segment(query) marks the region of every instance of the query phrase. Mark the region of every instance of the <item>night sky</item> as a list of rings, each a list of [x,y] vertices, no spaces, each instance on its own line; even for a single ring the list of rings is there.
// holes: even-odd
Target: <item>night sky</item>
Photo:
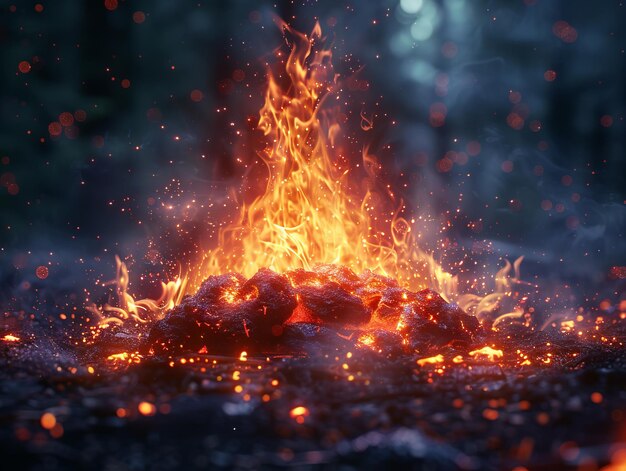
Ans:
[[[267,2],[263,1],[88,1],[0,1],[1,86],[0,97],[0,252],[3,302],[43,289],[67,290],[77,306],[95,281],[113,278],[115,253],[127,260],[134,274],[151,273],[133,289],[148,294],[165,277],[191,261],[191,246],[212,247],[216,229],[232,209],[231,187],[237,189],[243,173],[236,160],[251,158],[265,82],[265,65],[284,40],[272,19],[277,14],[301,31],[311,31],[317,19],[332,45],[336,70],[347,79],[345,125],[355,156],[367,144],[383,165],[385,179],[393,184],[413,214],[428,214],[433,226],[423,228],[425,249],[450,248],[451,258],[468,257],[495,271],[503,258],[525,256],[524,273],[534,283],[568,287],[577,297],[569,306],[618,298],[626,263],[624,88],[625,80],[624,7],[623,1],[549,0],[420,0]],[[361,113],[373,119],[374,128],[366,131],[361,126]]]

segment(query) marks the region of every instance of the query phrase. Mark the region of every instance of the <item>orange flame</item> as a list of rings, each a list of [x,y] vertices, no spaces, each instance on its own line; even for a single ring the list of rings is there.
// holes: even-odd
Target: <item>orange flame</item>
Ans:
[[[194,282],[196,286],[208,276],[233,271],[249,277],[264,267],[283,273],[298,268],[310,269],[317,264],[339,264],[347,266],[358,273],[368,269],[393,277],[415,287],[414,281],[424,277],[420,270],[409,269],[411,224],[396,213],[382,215],[370,190],[359,196],[348,185],[347,176],[350,171],[340,155],[334,155],[335,145],[341,132],[338,120],[338,109],[327,105],[338,86],[338,77],[333,71],[331,50],[317,45],[322,41],[321,27],[317,23],[310,35],[299,33],[278,19],[279,25],[291,40],[291,50],[282,70],[277,74],[268,70],[268,83],[258,125],[267,138],[268,145],[260,155],[269,172],[264,193],[250,204],[242,207],[238,221],[220,230],[218,247],[204,254]],[[371,176],[380,165],[364,149],[363,166]],[[421,253],[414,251],[415,258],[424,259]],[[425,287],[423,280],[419,285]]]
[[[238,220],[220,229],[217,247],[202,254],[188,285],[185,276],[162,284],[163,294],[158,300],[144,299],[136,301],[128,292],[128,269],[117,256],[117,306],[90,307],[100,320],[101,327],[130,320],[141,323],[162,318],[165,312],[179,303],[184,294],[194,292],[209,275],[237,272],[249,278],[263,267],[283,273],[299,268],[313,270],[317,264],[341,264],[358,273],[368,270],[396,279],[403,286],[413,290],[432,288],[448,301],[454,301],[482,320],[495,311],[503,299],[511,296],[513,283],[519,283],[519,258],[512,266],[509,262],[495,277],[495,293],[482,297],[471,294],[460,296],[457,277],[445,271],[432,255],[421,250],[417,243],[419,235],[415,229],[415,221],[401,217],[402,203],[394,202],[394,194],[388,189],[378,196],[371,188],[361,191],[349,186],[349,164],[337,149],[341,133],[338,107],[328,104],[341,85],[333,70],[331,49],[323,47],[321,27],[317,23],[310,35],[298,32],[277,19],[291,49],[279,72],[268,70],[268,83],[257,126],[266,136],[267,146],[259,155],[267,168],[267,179],[263,193],[249,204],[242,204]],[[362,168],[373,181],[381,166],[365,147],[362,156]],[[222,300],[229,303],[240,302],[233,293],[226,291]],[[520,310],[502,316],[493,323],[523,315]],[[381,209],[381,196],[387,198],[395,210]],[[365,337],[359,341],[365,346],[373,346],[374,341]]]
[[[174,280],[162,284],[162,293],[159,299],[141,299],[136,301],[128,292],[129,274],[127,265],[116,255],[117,274],[116,281],[118,305],[114,306],[107,304],[101,307],[93,305],[87,307],[100,318],[99,326],[107,326],[113,323],[121,324],[127,319],[132,319],[142,324],[151,319],[160,319],[165,312],[179,304],[185,292],[188,278],[179,276]]]

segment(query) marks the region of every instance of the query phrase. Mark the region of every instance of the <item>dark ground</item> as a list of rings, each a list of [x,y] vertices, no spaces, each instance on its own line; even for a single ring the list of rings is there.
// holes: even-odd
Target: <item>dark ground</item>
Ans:
[[[507,353],[500,361],[468,357],[457,365],[449,361],[460,352],[448,346],[440,349],[447,361],[441,371],[441,365],[416,366],[414,355],[387,356],[361,348],[347,350],[312,338],[308,356],[249,356],[246,361],[226,356],[191,354],[164,360],[149,356],[137,365],[101,361],[110,344],[72,349],[44,338],[2,344],[0,387],[0,448],[4,462],[25,469],[189,469],[202,468],[247,469],[291,467],[295,469],[377,469],[395,467],[414,469],[562,469],[600,469],[619,457],[625,441],[626,365],[623,343],[626,338],[623,321],[608,321],[613,346],[577,339],[575,333],[506,331],[490,338]],[[42,414],[52,412],[62,429],[43,429]],[[531,354],[532,366],[520,366],[515,348]],[[307,407],[302,424],[289,412],[297,406]],[[149,402],[154,409],[141,412],[141,402]],[[552,352],[550,364],[543,363]]]
[[[1,397],[3,463],[26,469],[188,469],[205,467],[247,469],[278,467],[344,469],[374,469],[400,465],[414,469],[512,469],[519,464],[531,469],[592,469],[605,465],[620,446],[616,440],[623,438],[624,391],[626,364],[623,354],[609,355],[591,367],[573,371],[503,370],[493,365],[474,365],[472,372],[461,366],[448,369],[429,383],[429,367],[417,372],[402,362],[376,364],[352,362],[351,367],[364,373],[354,382],[348,382],[338,363],[300,359],[251,360],[246,364],[223,358],[205,374],[196,367],[172,368],[157,364],[142,364],[124,372],[93,376],[82,372],[39,378],[3,363]],[[63,426],[63,436],[55,440],[38,424],[42,411],[52,411]],[[137,403],[148,400],[158,408],[167,403],[167,412],[146,418],[137,412]],[[291,408],[304,403],[310,412],[301,425],[288,416]],[[244,394],[233,393],[232,371],[240,370]],[[591,394],[602,391],[602,403],[592,403]],[[116,409],[127,408],[129,417],[117,418]],[[273,396],[266,404],[259,399],[265,392]],[[270,379],[279,379],[279,388],[271,387]],[[246,402],[241,398],[246,392],[253,398]],[[226,379],[217,383],[218,374]]]

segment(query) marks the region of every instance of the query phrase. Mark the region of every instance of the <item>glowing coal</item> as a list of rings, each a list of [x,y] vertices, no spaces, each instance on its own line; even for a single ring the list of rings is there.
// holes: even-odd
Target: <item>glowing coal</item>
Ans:
[[[399,287],[396,281],[367,271],[359,275],[345,267],[333,265],[318,265],[313,272],[300,269],[282,275],[264,268],[247,280],[240,274],[228,274],[208,277],[195,295],[186,297],[153,326],[148,338],[148,348],[158,354],[205,351],[209,353],[235,353],[243,350],[256,354],[291,349],[305,339],[326,343],[356,345],[369,348],[412,352],[417,351],[424,352],[447,345],[463,346],[472,344],[482,336],[482,329],[476,317],[467,314],[454,304],[448,303],[432,290],[414,292]]]

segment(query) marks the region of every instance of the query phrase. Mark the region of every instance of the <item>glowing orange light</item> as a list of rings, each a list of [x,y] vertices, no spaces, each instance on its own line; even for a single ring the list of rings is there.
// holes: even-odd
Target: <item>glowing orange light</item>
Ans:
[[[265,136],[265,148],[258,153],[267,173],[262,188],[253,188],[247,180],[245,188],[258,191],[261,195],[251,201],[247,190],[241,199],[238,215],[234,221],[220,226],[216,248],[201,253],[188,286],[186,277],[180,276],[162,285],[162,295],[158,300],[147,299],[135,300],[128,291],[129,273],[126,264],[117,257],[117,305],[91,306],[101,329],[126,322],[146,323],[161,319],[167,311],[180,303],[185,294],[194,292],[208,276],[234,271],[251,278],[261,267],[284,273],[300,268],[313,271],[318,264],[341,264],[360,274],[367,270],[394,278],[403,286],[412,290],[431,288],[482,320],[495,312],[503,299],[511,296],[513,283],[518,281],[521,257],[512,264],[508,262],[495,276],[495,292],[486,296],[458,293],[459,280],[440,266],[431,255],[421,250],[418,245],[417,221],[404,219],[402,202],[397,200],[390,185],[382,186],[378,180],[382,165],[364,148],[361,163],[353,165],[339,150],[342,146],[341,115],[334,98],[341,85],[333,70],[331,48],[324,47],[321,28],[317,23],[310,36],[296,31],[277,19],[291,46],[288,56],[277,52],[278,70],[269,70],[264,103],[259,113],[258,128]],[[256,296],[253,292],[244,295],[238,290],[224,290],[220,300],[228,304],[242,303]],[[375,347],[376,337],[365,333],[358,338],[362,346]],[[523,311],[501,315],[492,323],[521,316]],[[468,154],[473,155],[481,151],[479,143],[469,143]],[[439,102],[433,109],[445,120],[446,108]],[[282,326],[271,329],[275,336],[282,335]],[[400,331],[406,328],[400,319],[395,327]],[[353,181],[362,181],[364,176],[366,185],[353,185]],[[363,170],[366,175],[351,175]],[[409,302],[405,292],[402,302]]]
[[[497,410],[491,409],[488,408],[483,411],[483,417],[488,420],[495,420],[498,418],[499,414]]]
[[[302,406],[296,406],[290,410],[289,414],[292,419],[296,420],[296,422],[300,424],[304,422],[304,418],[309,415],[309,411],[306,407]]]
[[[2,336],[2,340],[6,342],[16,342],[20,341],[20,338],[11,334],[6,334],[3,338]]]
[[[375,339],[373,335],[369,334],[363,334],[358,338],[358,342],[363,345],[369,347],[373,345],[375,341]]]
[[[495,359],[503,357],[503,351],[487,346],[483,347],[483,348],[469,352],[469,355],[473,357],[486,357],[490,361],[495,361]]]
[[[156,409],[155,405],[151,403],[146,401],[143,401],[138,404],[138,410],[142,415],[147,416],[152,416],[156,414]]]
[[[114,354],[107,356],[107,360],[115,362],[140,363],[142,357],[140,354],[136,353],[121,352],[121,353]]]
[[[55,415],[49,412],[46,412],[41,416],[40,421],[41,426],[45,429],[50,430],[54,428],[57,423],[57,421]]]
[[[420,359],[417,360],[417,364],[420,366],[423,366],[427,364],[434,364],[441,363],[445,360],[444,359],[443,355],[439,354],[438,355],[431,357]]]
[[[196,278],[192,280],[194,288],[209,275],[237,272],[249,277],[264,267],[283,273],[298,268],[310,269],[320,263],[343,264],[358,273],[367,269],[393,277],[408,286],[424,288],[426,271],[430,271],[437,276],[445,276],[434,262],[417,248],[410,223],[398,215],[399,202],[394,203],[391,191],[383,190],[377,195],[372,189],[361,194],[350,186],[349,175],[352,171],[335,149],[341,134],[339,110],[329,104],[333,95],[340,87],[333,70],[331,49],[322,46],[322,32],[318,23],[309,36],[295,30],[278,19],[280,28],[290,36],[291,50],[287,58],[280,58],[280,72],[269,71],[264,103],[257,126],[267,137],[268,146],[260,153],[267,170],[267,180],[260,196],[250,203],[241,205],[238,219],[220,230],[218,247],[203,254]],[[380,164],[364,149],[362,166],[371,182],[375,183]],[[380,202],[388,200],[393,210],[379,208]]]

